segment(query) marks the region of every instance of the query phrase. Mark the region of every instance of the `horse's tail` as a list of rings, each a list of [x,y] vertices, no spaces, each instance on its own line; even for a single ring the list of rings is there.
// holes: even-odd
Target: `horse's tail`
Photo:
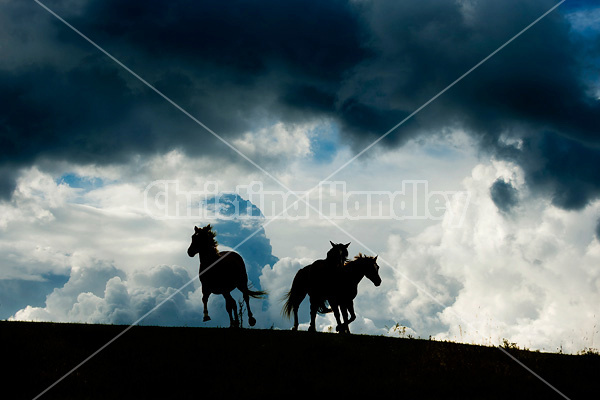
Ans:
[[[293,309],[298,306],[303,300],[308,293],[309,277],[308,270],[306,267],[299,270],[296,274],[293,280],[291,288],[283,297],[281,301],[285,301],[282,311],[283,316],[290,318],[292,314]]]
[[[293,305],[291,300],[292,296],[292,292],[291,290],[286,293],[287,294],[281,299],[286,301],[285,302],[282,311],[283,316],[287,317],[288,319],[292,317],[291,316],[293,309]]]
[[[324,314],[332,312],[332,309],[328,307],[328,305],[326,301],[324,299],[323,302],[322,300],[318,306],[317,311],[317,312],[321,314]]]
[[[248,289],[247,293],[250,297],[258,299],[262,299],[266,297],[268,294],[268,292],[267,291],[259,290],[252,290]]]
[[[290,318],[292,312],[294,307],[293,294],[291,289],[283,298],[282,300],[286,300],[283,308],[282,312],[285,317]],[[324,300],[318,305],[317,312],[321,314],[324,314],[332,312],[332,309],[328,307],[327,302]],[[303,300],[304,296],[303,295],[298,304]]]
[[[248,282],[247,285],[246,290],[243,291],[250,297],[257,299],[264,299],[268,294],[268,292],[263,290],[253,290],[253,286],[251,282]]]

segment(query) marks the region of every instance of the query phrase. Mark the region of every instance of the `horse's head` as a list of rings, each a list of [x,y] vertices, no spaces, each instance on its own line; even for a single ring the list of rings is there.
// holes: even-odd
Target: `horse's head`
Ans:
[[[215,241],[216,233],[212,229],[211,225],[209,224],[202,228],[194,227],[194,233],[192,236],[192,241],[187,251],[187,252],[190,257],[193,257],[203,249],[203,248],[208,247],[216,248],[217,244],[216,239]]]
[[[369,257],[365,259],[369,262],[365,262],[365,276],[370,280],[371,280],[376,287],[380,286],[382,280],[379,274],[379,267],[376,261],[378,256],[373,257]]]
[[[348,247],[351,243],[343,244],[340,243],[336,244],[330,241],[332,248],[328,251],[327,255],[327,259],[333,262],[337,266],[342,267],[346,261],[348,257]]]

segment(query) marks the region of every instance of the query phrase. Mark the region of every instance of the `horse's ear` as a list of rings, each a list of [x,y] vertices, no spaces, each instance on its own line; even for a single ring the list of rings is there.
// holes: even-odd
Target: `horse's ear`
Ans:
[[[335,247],[335,245],[331,240],[330,242],[331,246],[334,247]]]
[[[378,255],[376,255],[374,259],[374,261],[376,261],[378,257]]]
[[[201,229],[196,226],[194,226],[194,229],[196,233],[200,231],[200,230]]]
[[[211,230],[211,225],[209,224],[203,229]]]
[[[348,246],[352,243],[350,242],[346,244],[343,246],[346,248],[348,248]]]

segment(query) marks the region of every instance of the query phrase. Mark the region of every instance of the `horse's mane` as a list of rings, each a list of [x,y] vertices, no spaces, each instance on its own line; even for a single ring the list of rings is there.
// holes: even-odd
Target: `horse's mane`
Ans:
[[[208,238],[207,242],[203,243],[203,245],[214,248],[215,251],[217,251],[218,241],[217,243],[216,237],[216,233],[209,224],[206,228],[208,228],[206,232],[207,232],[207,236]]]
[[[366,259],[373,259],[376,257],[364,255],[363,254],[359,252],[359,254],[353,258],[355,259],[353,260]]]
[[[359,261],[363,261],[370,260],[374,259],[376,257],[365,255],[359,252],[358,255],[355,256],[353,260],[350,260],[345,263],[345,265]]]

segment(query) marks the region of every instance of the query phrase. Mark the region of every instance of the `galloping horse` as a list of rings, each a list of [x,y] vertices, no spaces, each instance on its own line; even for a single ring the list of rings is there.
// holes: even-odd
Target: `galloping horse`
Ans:
[[[342,271],[340,283],[336,286],[337,292],[337,297],[344,322],[342,326],[338,326],[337,330],[346,333],[350,333],[348,325],[356,319],[353,302],[358,293],[358,285],[363,277],[367,277],[376,287],[380,286],[382,280],[378,273],[379,267],[376,262],[378,256],[372,257],[363,255],[360,253],[353,260],[346,263]],[[348,319],[348,313],[350,313],[350,319]]]
[[[284,298],[286,301],[283,307],[282,313],[289,318],[293,311],[294,319],[293,331],[298,329],[298,308],[308,293],[310,300],[310,311],[311,321],[308,331],[316,331],[315,321],[317,312],[322,313],[331,311],[326,308],[325,301],[329,302],[337,321],[338,325],[341,325],[337,299],[336,296],[335,286],[348,255],[347,247],[351,244],[335,244],[330,241],[332,248],[328,251],[326,260],[320,259],[309,265],[304,267],[297,272],[293,280],[291,288]]]
[[[203,322],[211,320],[207,308],[208,299],[211,293],[220,294],[225,298],[226,309],[229,315],[231,327],[238,327],[239,323],[236,302],[231,295],[231,291],[236,288],[242,292],[248,314],[248,322],[250,326],[254,326],[256,322],[250,308],[249,297],[262,298],[268,293],[264,291],[253,291],[248,288],[248,279],[244,261],[238,253],[231,251],[218,252],[217,247],[216,234],[209,225],[202,228],[194,227],[195,232],[192,236],[192,241],[187,251],[189,256],[193,257],[199,252],[200,264],[199,276],[202,286],[204,313]]]

